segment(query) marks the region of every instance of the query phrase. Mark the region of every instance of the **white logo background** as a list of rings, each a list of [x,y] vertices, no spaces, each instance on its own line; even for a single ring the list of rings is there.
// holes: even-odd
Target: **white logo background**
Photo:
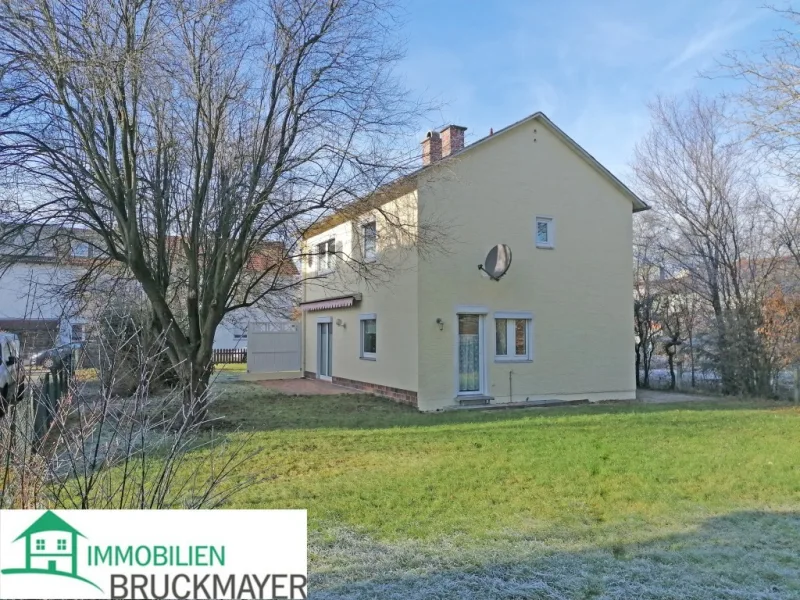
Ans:
[[[53,512],[86,537],[78,539],[78,574],[102,588],[102,592],[88,584],[61,576],[29,574],[0,575],[0,599],[38,599],[111,598],[110,577],[111,573],[131,575],[135,573],[160,576],[161,586],[165,574],[205,575],[210,573],[225,576],[257,575],[262,580],[266,574],[307,574],[307,515],[305,510],[99,511],[57,511]],[[179,546],[184,556],[187,546],[225,546],[225,566],[203,567],[173,566],[88,566],[88,550],[89,545],[102,547],[111,546]],[[25,568],[25,540],[13,541],[34,523],[46,511],[0,510],[0,569]],[[288,596],[288,587],[281,592]]]

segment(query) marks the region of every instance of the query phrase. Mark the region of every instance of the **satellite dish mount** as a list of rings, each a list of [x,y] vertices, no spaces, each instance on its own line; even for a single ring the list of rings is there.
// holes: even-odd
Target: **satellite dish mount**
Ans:
[[[483,271],[494,281],[499,281],[507,272],[511,264],[512,258],[511,248],[505,244],[498,244],[491,249],[487,255],[483,265],[478,265],[479,271]]]

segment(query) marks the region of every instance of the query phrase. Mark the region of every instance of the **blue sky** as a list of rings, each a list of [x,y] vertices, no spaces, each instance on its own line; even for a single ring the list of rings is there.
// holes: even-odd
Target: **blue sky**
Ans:
[[[760,3],[747,0],[672,0],[666,1],[607,0],[406,0],[404,33],[408,54],[401,67],[407,83],[417,93],[438,99],[443,107],[434,115],[431,127],[451,123],[467,126],[468,143],[540,109],[612,171],[627,180],[634,143],[645,133],[649,124],[646,103],[658,94],[677,94],[696,88],[713,93],[734,83],[698,77],[698,72],[712,69],[726,50],[756,50],[783,21]]]

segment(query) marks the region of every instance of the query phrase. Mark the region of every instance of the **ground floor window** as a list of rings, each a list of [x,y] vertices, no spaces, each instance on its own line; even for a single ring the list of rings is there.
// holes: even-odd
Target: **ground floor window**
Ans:
[[[497,361],[532,361],[532,316],[527,313],[495,313],[495,356]]]
[[[377,356],[377,318],[375,314],[365,314],[360,316],[360,354],[361,358],[375,360]]]

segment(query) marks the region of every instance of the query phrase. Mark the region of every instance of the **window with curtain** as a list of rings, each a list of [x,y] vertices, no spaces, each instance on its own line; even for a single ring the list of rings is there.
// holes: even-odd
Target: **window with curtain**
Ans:
[[[458,359],[459,373],[459,392],[480,392],[480,376],[480,316],[475,314],[459,314],[458,319],[458,349],[459,355]]]

